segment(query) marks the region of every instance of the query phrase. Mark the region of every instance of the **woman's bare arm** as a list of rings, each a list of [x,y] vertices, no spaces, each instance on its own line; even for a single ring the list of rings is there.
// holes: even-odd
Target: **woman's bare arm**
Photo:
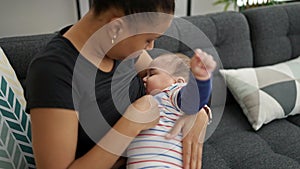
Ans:
[[[75,111],[63,109],[43,108],[30,109],[32,129],[32,135],[33,149],[37,168],[42,168],[47,169],[54,168],[61,169],[66,168],[74,161],[77,141],[78,119]]]
[[[74,169],[80,169],[84,168],[95,169],[110,169],[119,158],[119,154],[104,149],[101,147],[107,147],[106,142],[100,142],[103,140],[112,140],[109,146],[119,146],[119,147],[120,151],[125,150],[131,141],[141,130],[149,128],[153,126],[157,123],[158,118],[147,123],[138,123],[130,120],[125,117],[123,117],[114,125],[113,130],[110,130],[99,143],[103,146],[94,146],[90,151],[80,158],[75,160],[77,141],[78,122],[77,113],[73,110],[50,108],[36,108],[31,110],[32,135],[33,147],[37,168],[48,169],[67,169],[65,168]],[[147,102],[142,101],[146,98],[149,102],[149,96],[145,96],[133,103],[136,109],[140,110],[144,113],[148,113],[148,109],[152,107]],[[132,113],[126,111],[126,113]],[[122,143],[122,146],[119,145]]]
[[[75,111],[62,109],[39,108],[39,109],[31,109],[32,131],[33,147],[37,168],[50,169],[56,168],[57,169],[75,168],[104,169],[110,169],[118,159],[120,155],[106,151],[101,147],[96,145],[86,154],[79,159],[75,160],[77,141],[78,119]],[[114,129],[133,139],[140,131],[138,127],[129,128],[129,126],[134,126],[127,118],[121,118],[114,127]],[[125,139],[129,142],[123,145],[127,147],[131,140]],[[123,138],[114,138],[117,140],[121,140]]]

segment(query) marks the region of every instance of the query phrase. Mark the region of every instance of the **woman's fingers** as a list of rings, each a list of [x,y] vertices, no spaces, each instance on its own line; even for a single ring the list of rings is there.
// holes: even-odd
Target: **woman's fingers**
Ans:
[[[187,139],[183,141],[183,147],[184,145],[183,154],[183,159],[184,169],[201,169],[202,165],[202,160],[203,144],[198,142],[198,141],[194,139],[194,141],[188,141],[188,139]],[[191,139],[190,137],[189,139]]]
[[[148,129],[155,126],[158,123],[160,115],[159,112],[158,104],[154,98],[150,95],[145,95],[137,100],[129,106],[123,116],[129,120],[138,124],[140,124],[142,130]]]
[[[190,169],[196,169],[197,163],[199,159],[198,158],[198,147],[199,147],[197,142],[195,142],[197,143],[193,142],[192,147],[192,154],[191,158],[192,156],[191,163],[190,167],[191,165]]]
[[[205,137],[206,130],[208,119],[208,117],[204,109],[201,109],[197,114],[197,116],[194,116],[195,123],[193,123],[192,128],[191,128],[187,130],[184,128],[190,123],[185,123],[183,132],[184,136],[183,141],[183,165],[185,169],[200,169],[202,166],[202,153],[203,145]]]
[[[198,154],[197,165],[196,169],[201,169],[202,165],[202,158],[203,148],[203,144],[201,144],[203,143],[199,144],[198,149]]]
[[[184,138],[183,141],[183,163],[184,169],[190,169],[191,156],[192,150],[192,143],[186,138]]]

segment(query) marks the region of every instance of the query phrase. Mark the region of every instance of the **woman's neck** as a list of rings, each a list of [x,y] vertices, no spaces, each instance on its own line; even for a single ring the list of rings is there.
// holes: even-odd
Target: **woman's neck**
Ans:
[[[90,38],[95,34],[95,32],[102,28],[103,26],[109,22],[111,17],[109,13],[105,13],[101,15],[103,17],[97,17],[93,15],[92,11],[89,11],[86,15],[70,28],[63,36],[68,39],[83,56],[93,64],[97,67],[104,72],[110,72],[113,68],[114,64],[114,60],[110,58],[107,57],[102,50],[102,44],[100,43],[106,43],[104,42],[108,41],[105,36],[101,36],[101,40],[98,36],[97,39],[100,39],[100,41],[95,42],[91,42]],[[106,35],[104,34],[102,33],[102,35]]]
[[[99,20],[96,19],[95,16],[93,16],[92,12],[88,12],[85,16],[72,26],[63,36],[70,40],[79,52],[80,51],[81,51],[85,44],[92,35],[98,30],[106,24],[107,23],[103,23],[103,21]]]
[[[104,72],[108,72],[107,73],[112,71],[114,67],[114,60],[109,58],[105,56],[101,61],[98,66],[99,69]]]

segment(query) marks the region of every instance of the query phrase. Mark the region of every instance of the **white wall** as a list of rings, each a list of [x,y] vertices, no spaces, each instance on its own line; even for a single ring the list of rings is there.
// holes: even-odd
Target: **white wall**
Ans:
[[[80,17],[82,17],[89,11],[90,5],[88,0],[79,0],[80,15]]]
[[[196,15],[205,14],[209,13],[222,12],[224,8],[224,5],[213,5],[213,3],[217,0],[192,0],[192,9],[191,11],[192,15]],[[227,9],[229,10],[233,10],[233,6],[231,6]]]
[[[175,15],[178,16],[186,16],[187,12],[187,0],[175,0]]]
[[[213,3],[217,0],[192,0],[191,7],[191,15],[201,15],[205,14],[218,12],[222,12],[224,8],[224,5],[213,5]],[[176,6],[175,11],[175,15],[178,16],[186,16],[187,12],[187,0],[175,0]],[[232,5],[227,9],[230,10],[234,10]]]
[[[75,0],[0,0],[0,37],[4,37],[20,35],[28,35],[33,34],[48,33],[56,31],[65,26],[73,23],[77,20],[76,5]]]
[[[0,38],[5,37],[23,35],[28,35],[46,33],[50,33],[58,30],[67,25],[72,24],[77,20],[76,4],[76,0],[0,0]],[[215,6],[212,5],[215,0],[192,0],[192,9],[191,11],[192,15],[205,14],[215,12],[219,12],[223,11],[223,5]],[[176,4],[176,8],[175,13],[176,16],[186,16],[187,10],[187,0],[175,0]],[[82,7],[86,0],[80,0]]]

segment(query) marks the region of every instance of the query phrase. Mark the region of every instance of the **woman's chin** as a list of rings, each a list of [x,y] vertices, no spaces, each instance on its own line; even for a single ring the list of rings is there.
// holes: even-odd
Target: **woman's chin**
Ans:
[[[149,94],[153,96],[161,92],[161,90],[157,89],[152,90],[151,92],[147,92],[147,94]]]

